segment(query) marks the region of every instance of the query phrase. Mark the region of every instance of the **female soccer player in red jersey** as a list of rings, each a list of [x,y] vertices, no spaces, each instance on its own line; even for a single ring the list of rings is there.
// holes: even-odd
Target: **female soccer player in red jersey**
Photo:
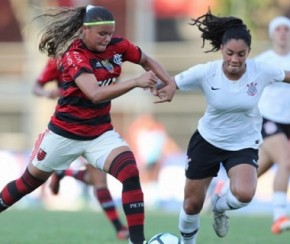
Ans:
[[[60,180],[65,176],[71,176],[80,181],[88,185],[92,185],[94,188],[94,194],[109,221],[111,222],[116,232],[117,238],[120,240],[124,240],[128,239],[129,235],[127,227],[123,225],[120,219],[114,202],[107,184],[107,174],[101,170],[97,169],[88,163],[82,158],[79,160],[85,165],[85,169],[75,170],[73,169],[69,169],[57,171],[52,175],[49,186],[53,194],[57,195],[59,191],[60,184]],[[38,96],[45,97],[50,99],[54,99],[59,98],[62,92],[61,85],[61,73],[58,69],[56,59],[49,59],[44,68],[36,80],[33,87],[33,93]],[[57,83],[57,88],[48,89],[46,85],[53,82]]]
[[[48,18],[39,46],[40,51],[46,52],[49,57],[61,57],[59,64],[61,72],[61,81],[63,88],[63,94],[59,99],[54,113],[51,118],[47,129],[39,137],[31,154],[29,165],[21,177],[7,184],[0,193],[0,213],[44,183],[55,170],[62,170],[68,168],[71,163],[80,156],[84,157],[91,165],[110,174],[122,183],[122,202],[127,221],[131,243],[138,244],[145,242],[144,227],[144,205],[143,194],[140,183],[139,173],[134,156],[128,145],[114,129],[110,119],[111,100],[125,94],[135,88],[155,88],[158,78],[168,84],[172,91],[163,95],[160,101],[170,101],[174,93],[174,86],[168,74],[160,64],[148,56],[139,48],[126,39],[119,36],[113,36],[115,25],[114,17],[106,8],[90,5],[86,7],[68,8],[61,8],[54,12],[49,12],[42,14],[38,18]],[[126,61],[141,65],[147,72],[137,77],[121,82],[115,82],[121,73],[121,64]]]

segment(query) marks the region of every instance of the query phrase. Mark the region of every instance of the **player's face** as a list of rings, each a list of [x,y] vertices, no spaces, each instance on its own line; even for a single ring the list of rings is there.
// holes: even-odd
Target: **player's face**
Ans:
[[[278,46],[284,48],[282,47],[286,47],[290,45],[290,29],[289,27],[284,25],[280,25],[274,30],[271,36],[273,43]]]
[[[245,71],[246,67],[246,60],[249,54],[250,50],[250,49],[244,40],[238,39],[240,40],[233,39],[231,40],[221,46],[221,50],[223,57],[224,62],[223,66],[223,70],[226,76],[230,79],[239,79]]]
[[[92,51],[103,52],[105,51],[107,46],[111,40],[113,34],[115,29],[115,24],[103,24],[105,25],[100,25],[88,27],[84,26],[83,29],[83,38],[82,38],[88,49]]]

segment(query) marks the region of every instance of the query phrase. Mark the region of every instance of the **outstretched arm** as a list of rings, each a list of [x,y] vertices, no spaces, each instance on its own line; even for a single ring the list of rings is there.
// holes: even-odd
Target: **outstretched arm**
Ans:
[[[160,80],[164,83],[167,88],[167,92],[162,95],[164,96],[159,96],[157,92],[153,88],[152,94],[158,96],[160,100],[156,101],[155,102],[155,103],[159,103],[169,101],[171,101],[174,95],[175,91],[175,84],[168,73],[160,63],[159,63],[155,60],[144,53],[142,53],[141,59],[139,63],[145,70],[152,70]]]
[[[93,74],[89,73],[83,73],[78,76],[75,80],[78,86],[85,95],[94,103],[100,103],[106,101],[111,100],[120,96],[124,94],[137,87],[142,88],[152,88],[156,85],[157,79],[156,75],[152,71],[148,71],[138,77],[111,85],[107,86],[99,86],[96,78]]]
[[[59,97],[60,95],[60,91],[57,87],[57,89],[45,89],[45,87],[39,83],[37,82],[36,81],[32,89],[33,94],[37,96],[46,97],[50,99],[55,99]]]

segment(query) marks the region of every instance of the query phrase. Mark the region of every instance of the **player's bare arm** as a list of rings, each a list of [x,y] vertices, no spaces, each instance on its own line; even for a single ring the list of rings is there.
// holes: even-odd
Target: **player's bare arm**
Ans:
[[[155,88],[151,90],[152,94],[159,97],[160,100],[155,101],[155,103],[158,103],[171,101],[174,95],[175,91],[175,84],[172,80],[170,76],[164,68],[157,62],[153,59],[148,56],[144,53],[142,53],[141,59],[139,63],[145,70],[152,70],[157,76],[162,83],[167,86],[167,92],[162,95],[163,96],[158,96]]]
[[[108,86],[99,86],[97,81],[94,75],[90,73],[83,73],[75,79],[78,86],[87,97],[94,103],[98,103],[106,101],[111,100],[124,94],[137,87],[144,88],[150,88],[154,87],[157,82],[157,77],[152,71],[148,71],[138,77]]]

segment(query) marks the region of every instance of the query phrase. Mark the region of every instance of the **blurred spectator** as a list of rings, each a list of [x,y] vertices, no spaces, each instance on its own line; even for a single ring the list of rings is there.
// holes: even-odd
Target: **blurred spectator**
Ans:
[[[160,169],[160,161],[163,154],[164,147],[168,136],[166,131],[163,125],[155,119],[154,119],[152,115],[146,113],[140,116],[135,120],[131,124],[128,129],[128,142],[134,153],[137,161],[138,166],[140,170],[140,178],[142,182],[157,181],[159,169]]]
[[[155,119],[153,115],[149,113],[144,113],[135,119],[128,128],[128,133],[127,140],[135,156],[140,172],[140,177],[144,193],[146,204],[152,207],[156,207],[165,206],[170,209],[174,208],[176,202],[182,202],[182,194],[180,194],[179,186],[184,184],[184,165],[186,160],[186,156],[185,154],[167,132],[166,129],[162,123]],[[170,186],[171,191],[168,191],[168,186]],[[174,179],[174,187],[173,183],[172,179]]]
[[[21,42],[23,41],[21,33],[19,24],[15,15],[13,11],[13,9],[11,5],[10,0],[1,0],[0,7],[1,7],[0,24],[0,42]]]

